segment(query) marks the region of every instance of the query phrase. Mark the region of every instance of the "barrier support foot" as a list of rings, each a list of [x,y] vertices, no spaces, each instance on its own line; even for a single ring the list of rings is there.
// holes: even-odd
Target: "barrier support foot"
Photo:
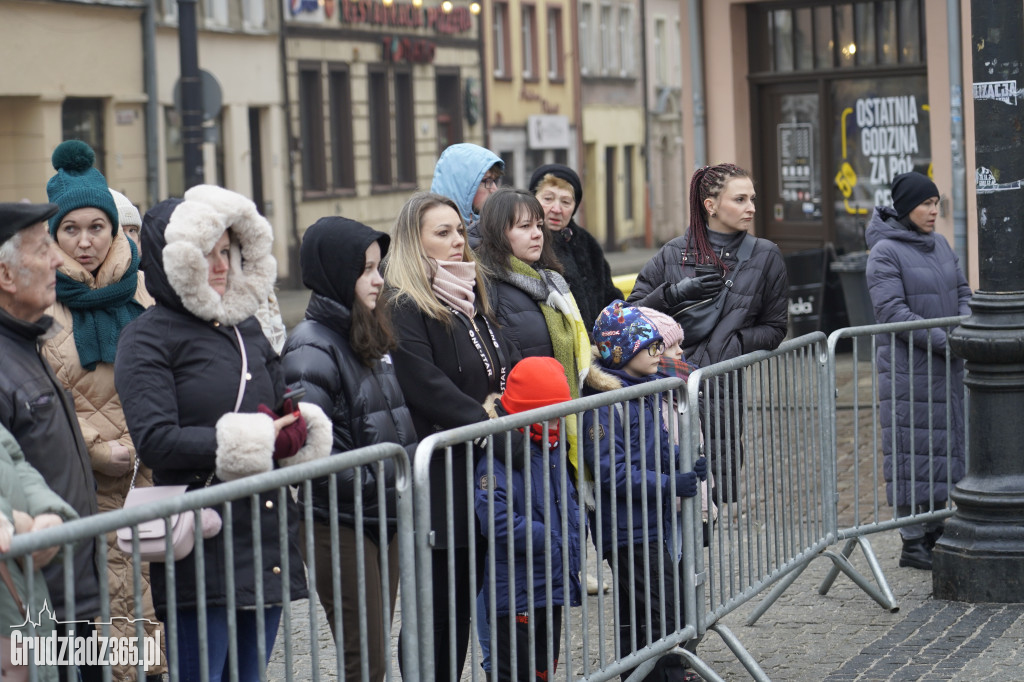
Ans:
[[[870,596],[884,608],[892,612],[899,611],[899,606],[891,590],[871,545],[868,539],[864,537],[858,537],[848,540],[840,555],[830,551],[823,552],[833,561],[833,566],[819,587],[819,594],[824,595],[829,591],[840,570],[847,575]],[[859,545],[878,587],[871,585],[853,566],[849,560],[854,548]]]
[[[760,666],[729,628],[717,622],[708,629],[716,632],[756,682],[770,682],[770,679]],[[707,680],[717,682],[721,682],[722,678],[709,669],[706,664],[690,652],[683,651],[681,652],[691,664],[693,668]]]

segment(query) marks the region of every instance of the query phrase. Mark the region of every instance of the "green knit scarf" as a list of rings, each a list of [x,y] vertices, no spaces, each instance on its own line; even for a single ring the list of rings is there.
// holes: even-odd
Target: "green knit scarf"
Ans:
[[[95,289],[60,272],[57,273],[56,292],[58,300],[69,308],[72,318],[72,330],[81,366],[88,371],[94,371],[98,362],[113,363],[121,330],[144,311],[144,307],[133,299],[137,289],[139,257],[135,244],[129,239],[132,257],[129,267],[119,281],[102,288]]]

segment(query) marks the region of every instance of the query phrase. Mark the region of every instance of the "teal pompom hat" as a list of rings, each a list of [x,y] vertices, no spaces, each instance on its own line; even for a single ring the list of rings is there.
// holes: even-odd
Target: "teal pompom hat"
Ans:
[[[49,200],[58,206],[59,210],[49,221],[51,237],[56,238],[57,227],[66,214],[76,209],[89,207],[98,208],[106,213],[112,224],[112,234],[116,235],[119,226],[118,211],[103,174],[94,167],[95,153],[87,143],[79,140],[68,140],[58,145],[51,158],[53,166],[57,172],[47,183],[47,192]]]

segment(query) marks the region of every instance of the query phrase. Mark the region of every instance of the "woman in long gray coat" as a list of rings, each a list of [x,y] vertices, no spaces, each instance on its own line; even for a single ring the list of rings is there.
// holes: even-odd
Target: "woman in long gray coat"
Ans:
[[[883,334],[877,336],[880,415],[887,500],[896,507],[897,518],[945,506],[950,487],[964,476],[963,360],[950,356],[947,387],[947,329],[936,328],[895,336]],[[870,250],[866,275],[876,318],[879,324],[968,314],[972,292],[945,237],[934,232],[940,194],[935,184],[924,175],[912,172],[895,176],[892,186],[894,208],[876,207],[865,236]],[[931,570],[932,548],[942,532],[941,521],[901,527],[903,546],[899,565]]]

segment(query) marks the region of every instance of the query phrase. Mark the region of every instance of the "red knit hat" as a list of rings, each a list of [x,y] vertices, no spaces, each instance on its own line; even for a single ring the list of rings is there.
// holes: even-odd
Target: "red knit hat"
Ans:
[[[552,357],[526,357],[513,367],[508,376],[505,390],[500,399],[502,406],[510,415],[571,400],[569,388],[563,366]]]

